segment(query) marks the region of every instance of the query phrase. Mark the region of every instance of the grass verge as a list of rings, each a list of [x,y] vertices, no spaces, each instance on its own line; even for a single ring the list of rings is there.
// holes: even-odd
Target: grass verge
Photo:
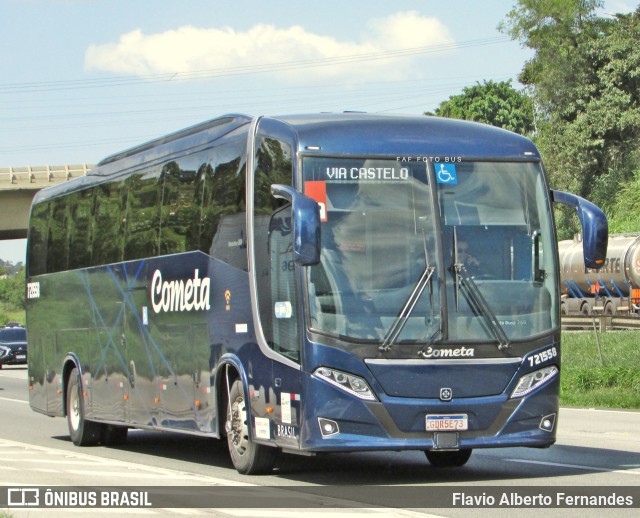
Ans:
[[[595,332],[562,332],[562,343],[561,404],[567,406],[610,408],[640,409],[640,333],[635,331],[625,331],[598,333],[600,348],[599,352]]]

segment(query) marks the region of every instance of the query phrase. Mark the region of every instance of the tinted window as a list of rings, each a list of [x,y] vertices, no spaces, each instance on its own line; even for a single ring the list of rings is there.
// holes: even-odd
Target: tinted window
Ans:
[[[201,214],[202,194],[198,188],[198,177],[211,168],[207,158],[210,151],[206,154],[202,153],[185,157],[169,162],[163,167],[161,175],[162,189],[162,202],[160,232],[160,255],[198,250],[200,248],[199,225]]]
[[[125,260],[139,259],[156,255],[159,247],[159,223],[160,193],[159,172],[156,168],[137,173],[127,179],[128,194],[127,199],[125,249],[124,256]]]
[[[46,273],[47,244],[48,236],[49,208],[49,203],[42,203],[33,207],[31,214],[28,245],[28,253],[29,275],[34,276],[40,275]]]
[[[70,215],[69,226],[69,256],[68,265],[69,269],[76,269],[91,266],[92,260],[93,220],[93,208],[94,201],[93,190],[85,190],[71,194],[68,198],[68,202]]]
[[[26,341],[26,330],[23,328],[12,328],[10,329],[0,329],[0,342],[13,342]]]
[[[200,240],[200,249],[221,260],[239,269],[247,271],[246,240],[245,174],[246,135],[236,139],[215,149],[214,161],[210,167],[200,172],[198,180],[203,202],[201,215]]]
[[[51,203],[51,208],[48,233],[47,258],[47,273],[67,270],[68,248],[68,240],[67,213],[66,209],[67,205],[65,197],[55,199]]]
[[[117,262],[122,260],[124,212],[127,196],[124,180],[117,180],[109,183],[102,184],[96,187],[95,216],[95,230],[93,246],[93,264],[98,266]]]

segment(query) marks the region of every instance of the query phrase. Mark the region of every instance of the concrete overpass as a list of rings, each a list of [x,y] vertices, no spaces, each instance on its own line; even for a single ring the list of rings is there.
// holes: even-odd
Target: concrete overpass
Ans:
[[[0,168],[0,240],[27,238],[29,210],[32,200],[37,191],[46,187],[69,180],[73,178],[85,175],[92,165],[82,164],[78,165],[20,167]]]

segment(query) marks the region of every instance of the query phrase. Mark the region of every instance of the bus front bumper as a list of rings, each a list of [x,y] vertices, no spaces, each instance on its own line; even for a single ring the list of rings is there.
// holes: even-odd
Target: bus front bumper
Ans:
[[[470,449],[501,447],[548,447],[555,443],[559,405],[559,376],[525,397],[514,399],[505,393],[494,396],[475,398],[463,398],[446,402],[438,400],[390,397],[383,396],[380,401],[372,402],[360,400],[317,380],[309,379],[313,389],[306,392],[312,400],[305,408],[316,408],[315,415],[305,415],[300,444],[301,450],[323,452],[387,450]],[[429,431],[426,424],[427,416],[466,416],[467,429],[454,431]]]

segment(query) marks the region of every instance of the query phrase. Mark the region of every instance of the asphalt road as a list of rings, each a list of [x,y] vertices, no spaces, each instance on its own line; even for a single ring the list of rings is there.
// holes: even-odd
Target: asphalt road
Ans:
[[[70,443],[65,419],[48,417],[32,412],[28,404],[27,369],[16,365],[0,370],[0,446],[2,453],[0,487],[64,486],[125,487],[138,490],[147,486],[181,488],[210,488],[213,492],[225,490],[241,503],[246,492],[269,491],[265,507],[254,509],[237,508],[225,500],[225,505],[208,508],[155,508],[130,510],[136,514],[173,516],[196,515],[276,517],[301,516],[301,509],[288,506],[305,507],[304,518],[319,516],[456,516],[511,516],[515,515],[546,516],[637,516],[639,501],[634,509],[545,508],[544,503],[533,508],[523,504],[521,509],[485,509],[460,503],[473,494],[478,498],[513,492],[518,496],[544,485],[552,495],[578,486],[586,492],[592,488],[606,492],[624,492],[625,486],[637,489],[640,485],[640,412],[563,408],[560,415],[557,445],[545,450],[518,448],[476,450],[465,468],[437,469],[430,466],[421,452],[400,452],[337,454],[314,457],[282,456],[272,476],[241,476],[232,468],[224,442],[193,436],[153,432],[131,431],[126,446],[114,448],[97,447],[79,448]],[[68,516],[70,512],[81,515],[98,513],[113,514],[115,509],[12,509],[7,516]],[[424,500],[441,490],[462,494],[454,509],[412,504],[418,496]],[[362,509],[361,502],[378,502],[378,507]]]

